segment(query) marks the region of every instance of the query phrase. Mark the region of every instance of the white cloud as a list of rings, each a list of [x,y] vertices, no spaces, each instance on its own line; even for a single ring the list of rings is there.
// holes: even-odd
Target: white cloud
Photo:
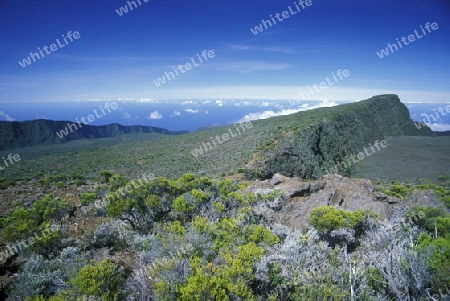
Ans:
[[[3,117],[4,121],[15,121],[15,119],[11,117],[11,116],[7,114],[4,111],[0,111],[0,119],[2,119]]]
[[[300,111],[301,110],[291,109],[287,109],[276,112],[275,112],[271,110],[260,112],[254,113],[250,113],[246,115],[238,121],[237,120],[238,123],[262,119],[265,119],[277,116],[285,115],[289,115]]]
[[[267,47],[255,46],[236,44],[232,44],[227,46],[229,47],[227,48],[234,50],[245,50],[264,51],[279,52],[287,54],[291,54],[295,52],[293,50],[289,48],[277,47]]]
[[[178,111],[174,111],[173,114],[173,115],[178,116],[182,115],[180,114],[182,113]]]
[[[134,115],[127,113],[129,112],[123,111],[122,112],[122,118],[129,120],[135,120],[139,119],[139,116]]]
[[[450,124],[440,123],[434,123],[430,124],[426,124],[434,131],[450,131]]]
[[[238,71],[241,73],[249,73],[253,71],[274,71],[285,70],[293,68],[295,66],[288,64],[272,63],[262,62],[254,61],[256,62],[246,61],[239,62],[231,62],[220,64],[215,64],[217,70],[224,71]]]
[[[216,100],[215,103],[218,107],[219,105],[219,107],[224,105],[224,101],[222,100]]]
[[[244,101],[242,102],[235,102],[234,105],[235,106],[239,107],[244,106],[250,106],[255,104],[249,101]]]
[[[148,119],[162,119],[163,117],[158,111],[154,111],[153,113],[152,111],[148,117]]]
[[[192,101],[184,101],[182,104],[182,105],[193,104],[196,102]]]
[[[308,86],[210,86],[212,87],[189,88],[185,88],[173,90],[161,90],[156,97],[163,99],[184,99],[188,98],[195,99],[211,99],[234,100],[238,99],[247,100],[283,100],[287,101],[298,95],[300,91],[308,91]],[[397,94],[403,103],[441,103],[450,102],[450,92],[442,92],[411,90],[384,90],[365,88],[331,86],[326,89],[316,93],[312,98],[304,101],[326,99],[331,99],[335,101],[354,101],[366,99],[376,95],[385,94]]]
[[[279,111],[275,112],[271,110],[260,112],[247,114],[237,122],[245,122],[262,119],[265,119],[277,116],[288,115],[296,113],[302,111],[309,110],[322,107],[330,107],[338,105],[336,102],[332,101],[325,100],[323,102],[313,106],[305,108],[295,109],[286,109]]]
[[[188,113],[195,114],[202,113],[209,114],[209,111],[207,110],[190,109],[189,109],[185,109],[186,112]]]

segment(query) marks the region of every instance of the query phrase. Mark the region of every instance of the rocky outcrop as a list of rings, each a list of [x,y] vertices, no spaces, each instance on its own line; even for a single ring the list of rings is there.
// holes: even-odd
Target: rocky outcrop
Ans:
[[[271,135],[273,142],[250,161],[247,165],[249,175],[255,176],[260,179],[269,179],[277,172],[291,177],[296,176],[306,179],[316,179],[338,164],[344,161],[351,156],[359,153],[363,148],[382,140],[389,136],[437,136],[429,127],[417,129],[410,117],[407,107],[402,103],[397,95],[380,95],[360,102],[296,113],[290,116],[292,123],[291,128],[286,128],[278,134]],[[354,171],[355,166],[351,164],[338,172],[346,176],[351,176]]]
[[[390,218],[396,210],[404,210],[415,205],[432,206],[448,211],[442,202],[430,191],[415,191],[408,199],[403,201],[399,199],[376,191],[370,180],[363,179],[347,178],[336,174],[323,176],[317,181],[306,182],[297,177],[290,178],[276,173],[272,178],[262,181],[255,181],[247,187],[246,191],[258,194],[266,194],[275,191],[282,192],[282,196],[270,204],[262,202],[256,206],[255,211],[272,223],[280,223],[294,229],[305,229],[309,224],[311,211],[315,208],[321,206],[334,206],[348,211],[361,210],[370,210],[378,214],[381,219]],[[339,236],[348,235],[348,233],[334,233]]]

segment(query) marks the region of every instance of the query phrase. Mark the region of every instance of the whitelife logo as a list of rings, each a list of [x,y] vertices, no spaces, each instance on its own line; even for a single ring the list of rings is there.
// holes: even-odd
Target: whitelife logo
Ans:
[[[127,5],[123,6],[116,10],[116,11],[119,16],[123,16],[124,14],[128,13],[128,7],[130,8],[130,12],[131,11],[135,8],[138,8],[138,5],[137,6],[136,2],[137,1],[139,4],[139,6],[142,6],[141,0],[132,1],[127,1]],[[142,0],[145,3],[149,2],[149,0]],[[134,8],[133,7],[132,5],[134,5]]]
[[[58,43],[59,49],[56,44],[51,44],[49,47],[45,45],[42,50],[39,46],[38,49],[39,53],[35,53],[31,52],[29,56],[21,61],[18,62],[21,67],[24,68],[31,64],[33,59],[33,62],[36,62],[36,60],[39,60],[44,57],[44,55],[43,50],[44,50],[46,54],[50,54],[64,47],[70,43],[66,40],[69,39],[71,43],[75,40],[79,39],[81,37],[80,32],[76,31],[72,33],[70,30],[67,34],[67,39],[63,34],[62,36],[65,43],[66,44],[61,44],[59,38],[56,39],[57,45]]]
[[[442,116],[446,116],[448,112],[449,114],[450,112],[450,105],[447,105],[445,108],[446,114],[444,111],[444,108],[440,107],[439,108],[437,113],[436,111],[435,113],[435,116],[426,114],[427,113],[422,113],[421,116],[424,116],[423,121],[419,121],[414,123],[417,129],[420,129],[428,125],[432,125],[433,122],[435,122],[440,119],[440,117],[438,113],[439,112],[440,114],[441,112]],[[432,122],[431,120],[432,118]]]
[[[406,46],[415,41],[417,36],[417,39],[421,39],[423,37],[427,35],[427,34],[424,28],[420,25],[421,31],[422,29],[423,36],[418,33],[415,29],[413,34],[408,35],[408,38],[402,36],[401,40],[405,46]],[[376,52],[376,53],[380,58],[381,59],[389,55],[389,54],[399,50],[399,49],[395,43],[393,44],[388,43],[386,48],[381,50],[379,51],[381,52]],[[428,22],[425,25],[426,30],[427,28],[428,33],[431,33],[430,27],[432,30],[436,30],[439,28],[437,23],[435,22],[432,23]],[[402,48],[402,45],[398,38],[396,38],[397,43],[400,48]],[[409,42],[406,41],[407,38]]]
[[[61,139],[62,139],[68,135],[69,135],[69,129],[71,134],[75,129],[75,131],[81,128],[82,126],[77,117],[76,119],[77,123],[68,123],[66,127],[58,132],[56,132],[57,137]],[[88,123],[83,115],[80,119],[82,123],[83,122],[86,126],[90,123],[95,121],[97,119],[94,117],[100,118],[106,115],[104,108],[100,105],[101,111],[103,115],[98,114],[96,109],[94,110],[95,116],[92,114],[88,115],[87,117]],[[105,105],[105,108],[109,114],[111,110],[115,110],[119,107],[118,106],[116,102],[112,102],[111,105],[108,101]]]
[[[41,232],[41,238],[35,231],[34,236],[35,237],[30,237],[26,240],[21,240],[21,241],[10,244],[8,244],[6,250],[0,251],[0,262],[1,262],[6,259],[17,254],[18,254],[30,246],[35,245],[36,241],[41,240],[50,235],[60,230],[60,227],[55,224],[50,227],[45,229]]]
[[[19,162],[21,159],[19,154],[12,155],[12,153],[10,153],[6,160],[3,156],[2,158],[5,165],[5,167],[2,167],[0,163],[0,170],[3,170],[9,167],[7,160],[10,162],[10,165],[13,165],[15,161],[16,162]],[[14,162],[12,161],[14,160]]]
[[[196,67],[203,63],[203,61],[199,54],[197,52],[197,57],[200,64],[197,64],[196,63],[193,57],[191,60],[192,64],[190,63],[189,62],[183,65],[178,65],[178,67],[172,66],[174,67],[172,67],[176,75],[176,77],[173,72],[168,72],[166,71],[164,75],[156,80],[153,81],[156,86],[159,87],[167,82],[165,80],[170,81],[181,75],[178,73],[178,69],[183,74],[192,69],[192,67]],[[210,58],[214,58],[215,54],[213,50],[209,50],[208,52],[204,49],[201,56],[204,58],[205,62],[208,61],[208,57]],[[184,66],[185,70],[183,68]]]
[[[325,78],[327,82],[321,82],[319,85],[315,84],[312,87],[308,85],[309,93],[302,90],[300,90],[298,95],[294,97],[292,97],[290,101],[289,99],[290,104],[294,104],[297,102],[302,102],[302,98],[304,100],[312,99],[312,97],[315,93],[325,89],[333,85],[339,81],[336,77],[336,75],[338,76],[340,80],[343,80],[343,76],[345,78],[351,75],[348,69],[344,69],[344,70],[339,69],[336,73],[338,73],[335,75],[332,71],[332,77],[333,75],[334,82],[330,81],[330,80],[327,75],[327,77]]]
[[[352,155],[348,158],[342,162],[340,162],[327,170],[326,171],[327,174],[333,174],[338,173],[338,172],[341,168],[340,164],[342,164],[344,168],[349,168],[354,164],[355,164],[364,159],[381,150],[380,146],[383,148],[387,147],[387,141],[382,139],[381,143],[379,140],[375,141],[373,147],[371,143],[368,147],[364,147],[364,152],[360,152],[356,155]],[[370,148],[372,150],[372,154],[367,148]],[[376,150],[373,148],[376,147]],[[354,158],[357,157],[358,159]]]
[[[297,9],[296,11],[291,8],[291,6],[288,6],[289,11],[283,11],[281,14],[277,12],[274,18],[272,14],[271,13],[270,17],[272,21],[262,19],[260,25],[254,27],[249,30],[255,35],[264,31],[264,28],[267,29],[277,24],[275,18],[280,22],[281,22],[286,19],[297,14],[308,7],[312,5],[312,0],[307,0],[305,1],[301,0],[297,2],[294,2],[295,8]],[[300,10],[299,4],[303,8],[301,9]]]
[[[251,129],[254,125],[250,122],[246,122],[242,123],[234,124],[236,132],[235,134],[231,128],[228,129],[229,134],[225,132],[222,136],[216,135],[216,137],[210,137],[211,141],[212,141],[213,145],[209,142],[203,142],[201,147],[195,149],[190,153],[196,158],[203,155],[204,155],[210,150],[217,147],[232,138],[236,137],[247,130],[247,129]]]

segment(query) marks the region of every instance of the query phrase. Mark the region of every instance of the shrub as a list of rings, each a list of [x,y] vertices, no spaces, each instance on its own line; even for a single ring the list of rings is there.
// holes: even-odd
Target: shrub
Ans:
[[[126,182],[126,179],[121,175],[115,174],[109,177],[108,178],[108,187],[111,191],[116,190],[120,188],[125,186]]]
[[[104,170],[100,172],[101,179],[102,183],[109,183],[110,179],[113,175],[113,173],[107,170]]]
[[[394,196],[400,199],[404,199],[410,195],[412,191],[408,184],[408,186],[403,185],[396,181],[393,181],[388,189],[383,190],[384,193],[388,195]]]
[[[437,178],[441,181],[450,181],[450,175],[445,175],[445,174],[443,175],[439,175]]]
[[[68,186],[63,182],[60,181],[55,184],[57,188],[62,189],[62,188],[66,188]]]
[[[236,182],[229,179],[223,179],[218,182],[219,189],[221,194],[225,196],[226,196],[230,193],[239,190],[239,184]]]
[[[413,223],[423,228],[429,232],[429,233],[434,235],[436,231],[439,236],[444,236],[450,234],[450,215],[441,209],[433,207],[415,206],[407,212],[407,216],[410,218]]]
[[[211,233],[212,226],[211,225],[207,218],[196,216],[193,221],[192,224],[195,230],[201,234],[207,234]]]
[[[46,186],[50,184],[57,183],[61,182],[62,183],[66,182],[68,178],[67,175],[63,174],[53,174],[51,175],[47,176],[49,177],[39,179],[38,181],[41,186]],[[58,185],[61,186],[61,184]]]
[[[193,174],[185,174],[179,178],[178,181],[181,185],[182,186],[186,187],[184,188],[191,187],[192,182],[195,180],[195,175]]]
[[[92,246],[98,248],[107,247],[116,250],[120,250],[126,247],[129,240],[129,235],[122,222],[116,220],[116,221],[101,224],[98,228],[94,231],[93,236],[91,243]]]
[[[210,262],[203,266],[199,257],[195,257],[191,259],[192,274],[187,280],[185,284],[179,288],[180,300],[235,300],[256,300],[251,288],[251,285],[254,279],[254,264],[264,255],[264,249],[253,243],[249,243],[238,247],[238,254],[232,254],[226,250],[223,255],[224,263],[219,265],[214,264]]]
[[[209,200],[209,198],[208,194],[198,189],[193,189],[191,192],[191,193],[196,201],[200,203],[204,203]]]
[[[62,250],[54,259],[49,260],[40,255],[32,254],[22,266],[16,278],[8,295],[11,300],[46,300],[41,297],[55,295],[59,290],[64,289],[70,284],[70,280],[73,272],[79,270],[84,263],[81,259],[81,254],[77,248],[70,247]],[[51,296],[49,300],[81,300],[79,299],[60,299]]]
[[[75,185],[80,186],[85,185],[86,183],[84,180],[76,179],[75,178],[74,183]]]
[[[54,199],[48,194],[44,199],[35,202],[30,210],[20,208],[12,212],[10,216],[1,220],[5,228],[4,231],[5,240],[11,241],[25,239],[31,236],[34,232],[38,232],[50,226],[49,224],[52,219],[60,219],[69,212],[71,205],[64,199]]]
[[[420,189],[432,190],[437,197],[449,208],[450,208],[450,188],[447,183],[442,185],[442,186],[430,183],[426,183],[428,184],[422,184],[418,186],[416,186]]]
[[[1,220],[4,230],[4,237],[6,241],[11,242],[20,240],[24,240],[29,244],[28,249],[35,252],[48,256],[50,252],[55,251],[59,246],[59,240],[61,236],[60,228],[56,224],[52,224],[54,219],[60,219],[69,212],[71,207],[65,199],[54,199],[49,195],[42,200],[35,202],[30,211],[24,208],[20,208],[12,212],[10,216]]]
[[[311,213],[311,217],[310,221],[311,225],[321,232],[328,233],[334,230],[342,228],[347,224],[347,216],[345,211],[334,208],[334,207],[325,206],[323,207],[318,207],[314,209]]]
[[[279,238],[268,229],[261,225],[249,225],[244,228],[243,232],[246,239],[246,241],[255,243],[256,244],[264,243],[270,246],[274,245],[280,241]]]
[[[51,195],[47,195],[45,198],[40,201],[38,201],[33,204],[31,212],[32,212],[34,218],[38,219],[40,221],[47,221],[51,219],[60,219],[70,212],[71,206],[66,199],[57,199],[51,197]]]
[[[214,209],[218,212],[224,212],[226,208],[225,207],[223,204],[223,203],[216,201],[213,202]]]
[[[122,268],[116,265],[110,260],[110,259],[106,259],[101,262],[90,264],[82,268],[73,280],[73,283],[82,294],[91,295],[105,298],[106,301],[115,300],[121,296],[121,291],[125,283],[126,277],[125,273]]]
[[[96,201],[97,197],[97,193],[96,192],[93,192],[89,193],[84,193],[81,197],[81,205],[84,206],[85,206]]]
[[[11,181],[4,178],[1,178],[0,176],[0,190],[1,190],[5,189],[14,184],[15,183]]]
[[[442,289],[444,290],[448,288],[450,284],[450,269],[448,268],[450,265],[450,237],[443,238],[441,237],[434,239],[428,234],[422,234],[418,241],[418,245],[417,249],[422,252],[429,253],[431,250],[431,254],[428,258],[428,262],[431,269],[432,279],[438,289]]]
[[[358,236],[364,233],[365,223],[369,217],[376,217],[376,214],[366,211],[358,210],[351,212],[339,209],[334,207],[328,206],[321,206],[323,207],[318,207],[312,210],[311,215],[310,223],[318,230],[323,233],[328,234],[332,231],[344,228],[349,228],[355,230],[355,234]]]
[[[195,209],[195,206],[187,201],[184,195],[183,195],[176,198],[173,203],[173,209],[178,212],[181,213],[189,214],[190,213]]]

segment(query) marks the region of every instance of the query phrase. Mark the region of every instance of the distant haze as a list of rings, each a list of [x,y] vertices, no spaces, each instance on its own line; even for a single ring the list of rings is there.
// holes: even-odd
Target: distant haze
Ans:
[[[322,101],[306,101],[292,104],[287,101],[261,100],[241,100],[183,100],[157,103],[128,101],[117,101],[118,109],[95,120],[91,125],[101,125],[113,123],[118,123],[124,125],[147,125],[165,128],[171,130],[183,130],[194,131],[201,127],[224,126],[237,122],[248,121],[267,118],[280,115],[285,115],[320,107],[328,107],[338,105],[346,102]],[[104,100],[94,102],[74,102],[31,104],[7,104],[2,106],[3,111],[0,111],[0,120],[19,121],[38,119],[65,120],[74,122],[82,117],[86,116],[105,104]],[[424,119],[423,114],[433,115],[440,107],[445,108],[448,104],[426,104],[408,103],[412,120],[418,121]],[[435,130],[450,130],[450,114],[445,115],[439,114],[439,120],[431,127]]]

